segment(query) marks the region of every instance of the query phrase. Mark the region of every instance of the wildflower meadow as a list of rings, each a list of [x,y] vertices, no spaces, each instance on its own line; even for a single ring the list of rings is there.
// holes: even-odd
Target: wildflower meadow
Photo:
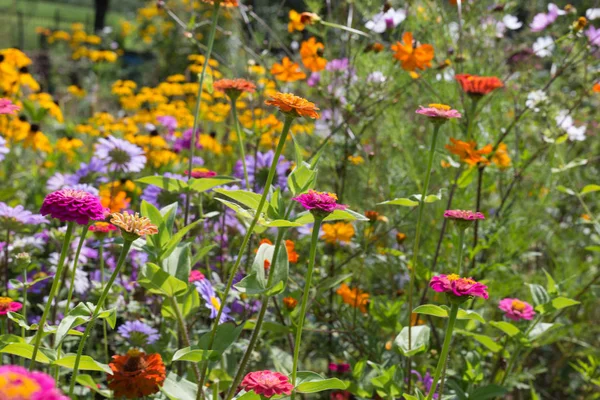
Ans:
[[[96,14],[95,29],[84,22],[35,27],[33,45],[14,46],[9,35],[0,39],[0,400],[131,399],[211,400],[317,399],[490,400],[600,400],[600,96],[600,2],[589,0],[566,2],[487,0],[177,0],[139,1],[127,12],[114,0],[108,3],[110,25]]]

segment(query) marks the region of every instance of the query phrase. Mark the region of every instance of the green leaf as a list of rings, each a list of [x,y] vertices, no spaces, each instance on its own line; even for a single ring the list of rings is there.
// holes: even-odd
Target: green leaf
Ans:
[[[140,276],[137,281],[145,288],[154,293],[161,294],[169,297],[173,297],[187,291],[188,287],[187,283],[180,280],[169,274],[153,263],[148,263],[142,267],[140,271]]]
[[[514,325],[508,322],[502,321],[490,321],[489,324],[490,325],[500,330],[506,334],[511,337],[513,337],[521,333],[520,329]]]
[[[327,216],[324,220],[325,222],[341,220],[351,221],[355,220],[360,221],[368,221],[368,219],[363,215],[348,209],[344,210],[336,210]],[[303,225],[314,223],[314,217],[311,213],[307,211],[299,214],[297,218],[293,221],[298,224]]]
[[[197,363],[198,362],[216,358],[218,355],[216,351],[210,350],[205,350],[201,349],[196,346],[191,346],[177,350],[173,356],[172,361],[188,361]]]
[[[175,192],[179,193],[184,191],[188,186],[185,182],[179,179],[162,176],[147,176],[136,180],[136,182],[153,185],[170,192]]]
[[[321,281],[316,287],[316,291],[315,298],[319,298],[321,294],[333,288],[338,286],[342,282],[347,279],[353,276],[353,272],[348,274],[345,274],[327,278]]]
[[[293,195],[295,196],[299,194],[307,192],[310,189],[314,188],[317,172],[316,174],[316,170],[311,170],[310,165],[303,162],[297,165],[287,178],[288,186]]]
[[[477,168],[469,168],[461,173],[461,174],[457,181],[457,186],[462,189],[465,188],[471,184],[474,179],[475,175],[476,176],[475,172],[477,171]]]
[[[188,281],[191,268],[191,254],[190,243],[179,243],[173,250],[169,250],[170,254],[162,263],[165,271],[170,275],[184,282]]]
[[[234,397],[234,400],[261,400],[262,398],[261,396],[253,392],[254,391],[246,392],[242,391],[238,396]]]
[[[546,286],[548,294],[554,296],[558,294],[558,289],[556,284],[552,276],[544,269],[543,270],[547,279],[547,286]]]
[[[278,253],[277,262],[273,264],[273,257],[275,246],[268,244],[262,244],[258,250],[251,268],[251,273],[234,286],[240,291],[250,295],[257,295],[261,294],[274,295],[283,291],[287,283],[289,268],[289,264],[286,246],[282,242]],[[268,273],[265,269],[265,261],[273,268],[274,267],[271,287],[267,287],[268,279]]]
[[[563,297],[558,297],[551,300],[550,302],[536,306],[535,309],[537,311],[541,314],[545,314],[549,313],[565,308],[580,304],[580,302],[575,300]]]
[[[562,324],[558,323],[538,323],[529,333],[528,337],[532,340],[535,340],[539,338],[544,334],[550,330],[562,326]]]
[[[600,185],[594,184],[589,184],[584,187],[580,193],[582,195],[593,192],[600,191]]]
[[[180,377],[171,371],[167,376],[161,390],[170,400],[196,400],[197,392],[197,384],[189,381],[184,378]]]
[[[159,252],[162,248],[162,244],[169,240],[170,236],[170,230],[167,229],[166,222],[163,217],[160,211],[153,205],[143,200],[140,208],[142,216],[149,218],[153,224],[157,226],[158,230],[158,234],[154,235],[150,235],[147,241],[155,247]]]
[[[215,189],[214,192],[224,196],[228,197],[238,203],[256,212],[261,199],[262,195],[252,192],[245,190],[237,190]],[[221,199],[217,197],[217,200],[221,201]],[[266,207],[266,201],[265,204]]]
[[[179,230],[166,244],[162,250],[161,259],[168,257],[175,249],[180,243],[186,234],[204,220],[200,219],[193,222]]]
[[[86,374],[78,374],[76,380],[78,384],[89,389],[102,396],[108,398],[112,398],[112,394],[110,390],[105,390],[99,389],[97,384],[90,375]]]
[[[191,265],[195,265],[201,261],[212,249],[219,246],[217,243],[213,243],[206,246],[202,248],[194,255]]]
[[[427,305],[423,305],[419,306],[413,310],[413,313],[429,315],[438,317],[447,318],[448,314],[447,310],[446,310],[439,306],[431,304],[425,304]]]
[[[408,332],[409,327],[404,327],[394,340],[394,344],[396,345],[403,355],[409,357],[424,351],[428,348],[430,335],[430,328],[425,325],[412,327],[411,336],[412,342],[409,351]]]
[[[346,389],[347,385],[339,379],[335,378],[327,379],[313,372],[301,372],[297,372],[296,391],[300,393],[316,393],[328,390],[336,390],[334,389],[342,390]]]
[[[407,207],[414,207],[419,205],[419,202],[417,201],[412,200],[408,198],[397,198],[395,199],[378,203],[378,205],[397,205]]]
[[[575,191],[564,186],[560,185],[559,185],[555,188],[559,191],[566,194],[571,195],[575,195],[576,193]]]
[[[507,389],[498,385],[492,384],[487,386],[476,388],[469,396],[469,398],[480,400],[494,399],[501,397],[509,391]]]
[[[468,331],[462,330],[455,330],[455,332],[460,334],[464,336],[472,337],[483,345],[491,351],[495,353],[500,351],[502,348],[502,346],[495,342],[494,339],[488,336],[480,334],[476,334]]]
[[[224,176],[216,176],[211,178],[207,178],[191,179],[189,185],[190,190],[200,193],[207,191],[215,187],[232,183],[238,181],[238,179],[232,177]]]
[[[177,304],[184,318],[189,316],[193,312],[197,310],[200,306],[200,298],[195,286],[190,285],[186,293],[176,297]],[[161,314],[165,317],[177,319],[176,311],[174,311],[172,301],[168,301],[163,303],[161,310]]]
[[[407,400],[419,400],[418,398],[409,394],[405,394],[407,393],[403,394],[404,399]]]
[[[173,230],[178,208],[178,202],[175,202],[162,208],[159,211],[165,223],[165,229],[167,234],[168,234],[167,238],[170,238],[171,234]],[[166,240],[162,242],[164,243],[166,241]]]
[[[8,354],[12,354],[20,357],[28,359],[32,359],[33,352],[34,346],[30,344],[24,343],[10,343],[0,349],[0,353]],[[46,364],[50,363],[50,358],[44,353],[53,352],[53,351],[49,349],[44,349],[43,353],[41,347],[36,356],[36,362],[38,362]]]
[[[220,324],[217,328],[215,336],[215,340],[211,349],[217,354],[217,358],[226,351],[229,346],[236,341],[243,329],[243,324],[236,326],[234,323],[229,322]],[[198,349],[208,349],[208,344],[210,340],[211,332],[208,332],[200,338],[196,347]]]
[[[536,305],[543,304],[550,302],[550,297],[546,290],[540,285],[536,284],[529,284],[531,293],[533,298],[534,302]]]
[[[96,371],[105,372],[112,375],[112,370],[108,365],[97,362],[93,358],[89,356],[83,355],[80,360],[79,369],[84,370]],[[73,369],[75,363],[76,355],[67,355],[53,362],[52,365],[56,365],[64,367],[69,369]]]
[[[459,309],[457,315],[457,319],[460,320],[475,320],[483,324],[487,323],[486,322],[484,318],[476,312],[472,310],[467,310]]]

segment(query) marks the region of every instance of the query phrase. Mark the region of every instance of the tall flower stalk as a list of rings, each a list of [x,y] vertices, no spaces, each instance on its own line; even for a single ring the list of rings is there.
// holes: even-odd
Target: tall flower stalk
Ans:
[[[443,343],[442,350],[434,375],[430,390],[425,400],[430,400],[432,399],[437,387],[437,384],[439,380],[445,365],[449,353],[452,334],[457,316],[459,308],[459,303],[452,303],[451,307],[447,326],[445,334],[445,338]]]
[[[65,313],[65,317],[69,311],[73,293],[77,266],[82,248],[89,230],[89,225],[82,226],[81,236],[76,251],[71,270],[71,276],[70,285],[68,289],[67,301],[66,303],[64,315]]]

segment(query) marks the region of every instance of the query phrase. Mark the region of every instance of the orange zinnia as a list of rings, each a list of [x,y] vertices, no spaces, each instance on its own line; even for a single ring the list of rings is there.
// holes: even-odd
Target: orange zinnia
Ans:
[[[166,379],[166,369],[160,354],[152,354],[148,355],[135,349],[131,349],[124,355],[115,355],[112,357],[113,361],[109,366],[113,372],[113,375],[107,374],[108,387],[114,391],[114,397],[119,398],[124,397],[130,399],[134,399],[152,395],[158,392]]]
[[[476,142],[472,141],[468,142],[461,141],[453,138],[449,138],[453,145],[446,145],[445,147],[452,153],[459,156],[462,161],[469,165],[474,166],[480,164],[489,165],[490,161],[483,156],[491,153],[493,149],[492,145],[487,145],[481,149],[476,149]]]
[[[315,37],[311,37],[309,40],[302,42],[300,50],[300,54],[304,65],[313,72],[318,72],[324,69],[327,64],[327,60],[321,56],[324,49],[323,43],[317,42]]]
[[[295,250],[295,246],[294,242],[290,240],[286,240],[285,243],[286,248],[288,256],[288,261],[291,263],[297,263],[299,258],[298,254]]]
[[[291,33],[297,30],[298,31],[303,31],[305,27],[305,25],[301,20],[301,14],[297,12],[294,10],[290,10],[289,13],[288,32]]]
[[[239,6],[238,1],[239,0],[217,0],[220,4],[221,6],[228,7],[235,7]],[[201,0],[205,3],[211,4],[214,5],[216,1],[212,0]]]
[[[369,302],[369,294],[364,292],[357,288],[351,288],[343,282],[336,292],[336,293],[342,297],[343,302],[351,306],[359,309],[363,313],[367,313],[367,306]]]
[[[597,84],[594,84],[592,90],[594,91],[592,92],[600,93],[600,83],[595,83]]]
[[[306,74],[299,69],[299,64],[292,62],[288,57],[284,57],[281,64],[275,63],[272,67],[270,72],[274,75],[276,79],[281,81],[288,82],[292,82],[306,78]]]
[[[501,169],[508,168],[511,164],[511,159],[508,154],[507,147],[505,143],[500,143],[496,151],[492,157],[492,162],[497,165]]]
[[[213,84],[214,89],[218,91],[225,92],[228,96],[233,98],[239,96],[243,92],[254,93],[256,89],[256,85],[253,83],[244,79],[239,78],[237,79],[222,79],[215,82]]]
[[[271,96],[271,99],[265,101],[265,105],[272,105],[279,108],[283,112],[289,115],[302,117],[302,116],[314,119],[318,119],[319,115],[317,111],[320,109],[315,106],[315,104],[303,98],[294,95],[290,93],[285,93],[277,92]]]
[[[413,42],[413,36],[411,32],[405,32],[403,35],[403,43],[399,42],[391,46],[391,50],[395,51],[394,58],[400,61],[403,69],[407,71],[415,71],[415,69],[419,69],[424,70],[431,67],[434,56],[434,49],[432,45],[428,44],[417,46]]]
[[[479,76],[467,74],[459,74],[455,76],[457,81],[465,92],[472,95],[482,96],[504,86],[504,85],[500,79],[496,77],[489,77]]]

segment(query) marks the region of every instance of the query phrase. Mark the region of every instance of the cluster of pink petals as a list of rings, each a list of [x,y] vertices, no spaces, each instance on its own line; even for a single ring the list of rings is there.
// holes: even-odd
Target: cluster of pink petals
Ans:
[[[450,219],[469,221],[480,220],[484,220],[485,216],[480,212],[476,212],[465,210],[446,210],[444,213],[444,217]]]
[[[217,175],[218,174],[214,171],[209,170],[204,168],[199,168],[201,169],[192,169],[191,173],[191,177],[196,179],[205,178],[211,178]],[[187,169],[184,173],[187,177],[190,173]]]
[[[444,293],[449,293],[459,297],[468,296],[473,296],[488,299],[489,295],[487,291],[487,286],[477,282],[470,278],[462,278],[455,274],[447,275],[441,274],[432,278],[429,284],[430,288],[437,292]]]
[[[449,119],[456,118],[460,118],[462,117],[461,113],[456,110],[452,109],[447,110],[440,108],[419,106],[420,108],[415,113],[423,115],[430,117],[437,118]]]
[[[329,370],[333,372],[341,373],[345,373],[349,372],[351,368],[350,364],[346,363],[330,363],[329,366]]]
[[[285,394],[290,396],[293,386],[289,381],[288,377],[280,373],[266,370],[249,373],[245,376],[241,384],[242,388],[247,392],[252,391],[257,394],[269,398],[275,395]]]
[[[336,210],[345,210],[348,206],[337,203],[337,196],[333,194],[324,192],[318,192],[312,189],[305,193],[300,195],[292,199],[298,202],[307,210],[311,210],[320,211],[326,213],[330,213]]]
[[[192,270],[191,269],[190,274],[188,279],[190,283],[198,281],[201,281],[205,279],[205,275],[199,271],[197,270]]]
[[[23,303],[12,301],[12,299],[7,297],[0,297],[0,315],[7,315],[8,312],[14,312],[18,311],[23,307],[22,304]]]
[[[44,216],[49,215],[53,218],[56,218],[64,222],[69,222],[73,221],[81,225],[87,225],[91,220],[96,221],[104,220],[108,212],[102,205],[99,198],[83,190],[67,189],[63,189],[48,194],[44,200],[40,212]]]
[[[12,365],[0,366],[0,399],[15,400],[70,400],[67,396],[63,395],[58,388],[56,388],[54,379],[50,376],[42,372],[34,371],[30,372],[24,367]],[[31,386],[40,388],[31,393]]]
[[[564,15],[567,13],[563,10],[559,9],[557,5],[550,3],[548,6],[548,13],[540,13],[535,15],[532,22],[530,26],[532,32],[538,32],[543,30],[556,21],[559,15]]]
[[[536,314],[532,306],[528,303],[515,298],[505,298],[499,302],[499,309],[505,312],[505,316],[510,319],[515,321],[524,320],[532,320]]]
[[[12,101],[8,99],[4,98],[0,98],[0,114],[14,114],[17,112],[16,111],[20,110],[20,107],[12,103]]]

